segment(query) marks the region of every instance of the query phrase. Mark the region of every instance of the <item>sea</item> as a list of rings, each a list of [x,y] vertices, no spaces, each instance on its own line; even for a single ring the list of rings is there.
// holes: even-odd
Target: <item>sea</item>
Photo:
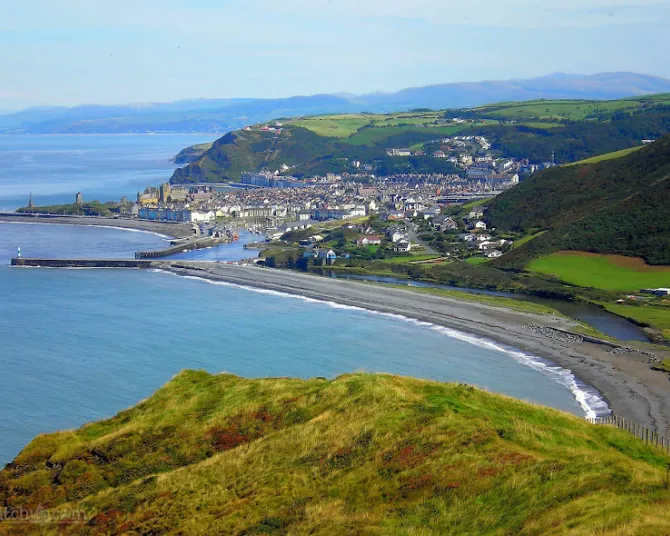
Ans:
[[[25,223],[0,223],[0,409],[0,463],[9,463],[32,438],[39,434],[78,427],[88,422],[107,418],[147,397],[183,369],[200,369],[215,373],[229,373],[247,377],[333,377],[359,371],[399,374],[450,382],[461,382],[587,417],[609,411],[604,400],[569,371],[518,350],[460,332],[395,315],[383,314],[321,301],[157,271],[100,269],[62,269],[12,268],[7,265],[20,245],[24,256],[132,258],[135,251],[162,247],[166,237],[148,232],[79,226]],[[0,198],[10,206],[31,191],[54,203],[76,191],[107,192],[111,199],[169,178],[173,166],[166,161],[184,146],[206,140],[183,136],[24,136],[11,138],[12,152],[29,162],[47,162],[49,154],[56,155],[51,165],[40,164],[23,186],[19,177],[0,170]],[[244,233],[238,243],[192,253],[192,258],[227,261],[250,256],[241,244],[254,238]],[[73,174],[64,188],[62,179],[72,167],[89,171]]]

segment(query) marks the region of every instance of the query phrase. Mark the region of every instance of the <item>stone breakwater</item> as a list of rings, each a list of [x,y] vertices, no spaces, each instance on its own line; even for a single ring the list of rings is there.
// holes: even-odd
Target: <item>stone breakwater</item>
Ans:
[[[581,335],[559,329],[532,324],[523,327],[524,330],[530,332],[541,335],[547,338],[568,343],[577,343],[588,342],[610,346],[612,348],[607,352],[612,355],[636,354],[647,357],[650,363],[657,363],[661,361],[656,354],[648,351],[621,345],[608,341],[589,336]]]
[[[581,343],[585,340],[583,336],[574,333],[549,327],[531,324],[522,327],[523,330],[533,333],[538,334],[550,339],[563,342],[577,343]]]
[[[176,269],[203,270],[202,264],[185,261],[154,260],[140,259],[63,259],[17,258],[11,259],[11,266],[20,267],[63,268],[100,268],[135,269]]]

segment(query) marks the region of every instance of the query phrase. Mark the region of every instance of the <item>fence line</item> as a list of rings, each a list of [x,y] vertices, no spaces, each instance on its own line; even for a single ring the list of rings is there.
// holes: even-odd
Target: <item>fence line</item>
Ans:
[[[613,426],[628,432],[652,447],[659,448],[665,453],[670,454],[670,438],[662,436],[652,429],[642,426],[635,422],[625,418],[615,415],[610,415],[605,417],[587,418],[587,421],[593,424]]]

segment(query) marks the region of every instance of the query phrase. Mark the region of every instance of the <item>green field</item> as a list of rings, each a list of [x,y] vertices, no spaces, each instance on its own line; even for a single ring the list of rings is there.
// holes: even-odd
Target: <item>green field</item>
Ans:
[[[362,115],[337,115],[333,116],[319,116],[291,121],[290,124],[297,126],[306,128],[321,136],[328,137],[345,138],[353,134],[362,127],[371,123],[370,117]]]
[[[435,259],[440,257],[438,255],[430,254],[418,254],[414,255],[411,255],[394,257],[384,260],[385,263],[398,264],[415,262],[424,261]]]
[[[476,265],[482,264],[487,262],[489,259],[485,257],[472,257],[465,260],[466,263]]]
[[[376,126],[373,128],[364,128],[344,140],[348,143],[354,145],[373,145],[389,137],[402,134],[408,132],[415,134],[428,135],[434,135],[436,139],[453,135],[468,127],[464,125],[424,127],[420,127],[408,125],[402,126]]]
[[[533,101],[525,103],[504,105],[499,107],[495,106],[484,107],[484,111],[494,116],[507,119],[520,118],[585,120],[590,115],[601,113],[609,113],[621,110],[633,110],[640,107],[640,102],[619,100],[613,101],[595,101],[545,100],[543,101]]]
[[[398,113],[385,115],[381,114],[347,114],[316,116],[296,119],[287,121],[285,125],[293,125],[306,128],[321,136],[327,137],[346,138],[352,136],[363,127],[369,127],[382,130],[390,135],[416,129],[416,127],[432,128],[436,126],[436,122],[441,119],[441,114],[437,112],[423,113],[410,113]],[[355,145],[359,141],[354,140]]]
[[[349,374],[333,379],[252,379],[186,370],[151,397],[112,418],[69,431],[38,436],[0,474],[0,509],[40,508],[56,515],[40,517],[41,525],[0,522],[0,535],[164,534],[315,535],[361,534],[434,536],[449,534],[654,536],[670,533],[670,492],[664,484],[669,458],[626,432],[610,426],[593,426],[580,417],[497,395],[463,384],[450,384],[384,375]],[[81,523],[59,523],[58,512],[81,511]]]
[[[558,252],[531,261],[527,266],[528,271],[551,275],[569,284],[585,287],[590,287],[608,291],[637,292],[643,288],[670,287],[670,267],[647,266],[643,260],[612,255],[601,255],[576,252]]]
[[[640,305],[622,305],[610,303],[602,304],[607,310],[616,314],[633,320],[638,323],[647,325],[662,332],[665,339],[670,342],[670,307],[666,306]]]
[[[474,110],[503,119],[564,119],[574,121],[588,120],[601,115],[611,114],[618,111],[635,111],[651,104],[670,104],[670,95],[666,94],[607,101],[561,100],[541,100],[518,103],[508,103],[496,104],[480,107]],[[541,123],[535,128],[548,128]]]
[[[563,126],[561,123],[539,122],[540,121],[534,122],[530,121],[526,122],[517,123],[518,126],[525,126],[531,128],[548,130],[549,129],[555,128]]]
[[[638,150],[643,148],[645,146],[638,146],[597,156],[593,157],[573,163],[567,164],[569,166],[585,164],[591,164],[615,159],[623,157],[628,155]]]

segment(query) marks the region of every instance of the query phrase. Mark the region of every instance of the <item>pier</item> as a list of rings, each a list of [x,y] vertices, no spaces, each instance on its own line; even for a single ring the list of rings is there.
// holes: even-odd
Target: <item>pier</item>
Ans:
[[[27,258],[13,258],[11,261],[11,266],[24,267],[64,268],[142,268],[147,269],[156,267],[157,262],[149,260],[143,260],[97,259],[81,259]],[[162,261],[162,265],[170,261]]]
[[[171,247],[158,250],[136,252],[135,257],[137,259],[152,259],[165,257],[183,252],[212,247],[231,242],[231,238],[227,237],[219,238],[210,238],[193,239],[182,241],[173,244]]]

